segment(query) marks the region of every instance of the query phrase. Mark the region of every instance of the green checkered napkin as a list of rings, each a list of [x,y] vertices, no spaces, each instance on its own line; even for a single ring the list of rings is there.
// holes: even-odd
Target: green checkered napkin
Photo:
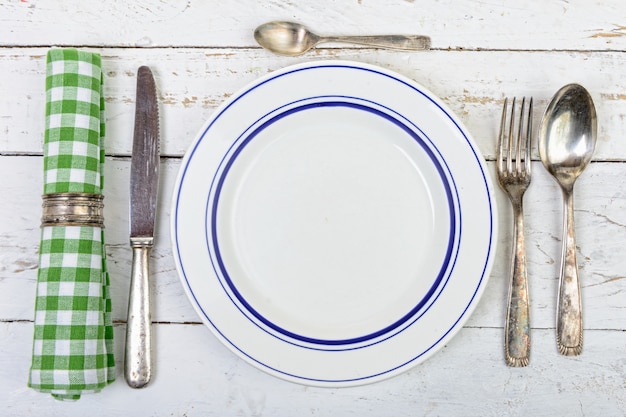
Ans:
[[[97,392],[115,379],[115,367],[113,355],[113,334],[108,275],[106,271],[103,233],[100,227],[70,226],[42,227],[34,326],[34,338],[32,364],[28,383],[30,387],[63,400],[78,399],[82,393]],[[102,171],[104,160],[104,98],[102,94],[101,58],[98,54],[72,49],[53,49],[48,52],[46,83],[46,121],[44,141],[44,194],[74,192],[100,194],[102,187]]]

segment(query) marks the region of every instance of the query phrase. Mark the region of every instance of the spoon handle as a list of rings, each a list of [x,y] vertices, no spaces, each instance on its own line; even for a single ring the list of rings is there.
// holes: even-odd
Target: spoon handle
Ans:
[[[411,51],[426,50],[430,48],[430,37],[419,35],[374,35],[372,36],[332,36],[324,37],[319,40],[322,42],[332,42],[349,43],[383,48],[401,50]]]
[[[557,342],[559,353],[568,356],[575,356],[581,354],[583,339],[582,314],[582,307],[579,276],[576,257],[576,245],[574,227],[573,188],[563,190],[564,212],[564,228],[561,269],[558,294],[557,317]]]

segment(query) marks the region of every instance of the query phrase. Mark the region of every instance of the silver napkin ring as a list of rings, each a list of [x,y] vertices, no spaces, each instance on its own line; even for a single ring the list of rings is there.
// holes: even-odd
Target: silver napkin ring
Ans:
[[[104,209],[103,195],[99,194],[81,193],[55,193],[51,194],[44,194],[42,197],[43,201],[42,205],[43,209],[42,222],[41,227],[52,226],[81,226],[104,227],[103,207]]]

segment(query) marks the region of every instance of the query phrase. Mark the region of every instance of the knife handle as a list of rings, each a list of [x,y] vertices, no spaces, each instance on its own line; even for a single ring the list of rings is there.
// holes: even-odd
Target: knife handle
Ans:
[[[131,388],[141,388],[147,385],[151,378],[151,324],[149,278],[149,263],[150,255],[153,244],[153,238],[131,238],[132,260],[131,278],[127,322],[124,371],[126,381]]]

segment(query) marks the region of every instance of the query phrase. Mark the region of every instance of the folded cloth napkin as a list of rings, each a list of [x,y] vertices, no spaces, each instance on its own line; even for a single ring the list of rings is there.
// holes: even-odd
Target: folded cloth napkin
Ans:
[[[33,353],[28,385],[37,390],[48,393],[61,400],[77,400],[82,393],[97,392],[115,379],[115,372],[109,279],[106,268],[103,233],[102,227],[84,226],[55,226],[42,226],[36,301],[35,307]],[[101,194],[104,157],[104,99],[102,92],[101,58],[98,54],[72,49],[51,49],[47,56],[46,93],[46,121],[44,137],[44,194],[69,193]]]

